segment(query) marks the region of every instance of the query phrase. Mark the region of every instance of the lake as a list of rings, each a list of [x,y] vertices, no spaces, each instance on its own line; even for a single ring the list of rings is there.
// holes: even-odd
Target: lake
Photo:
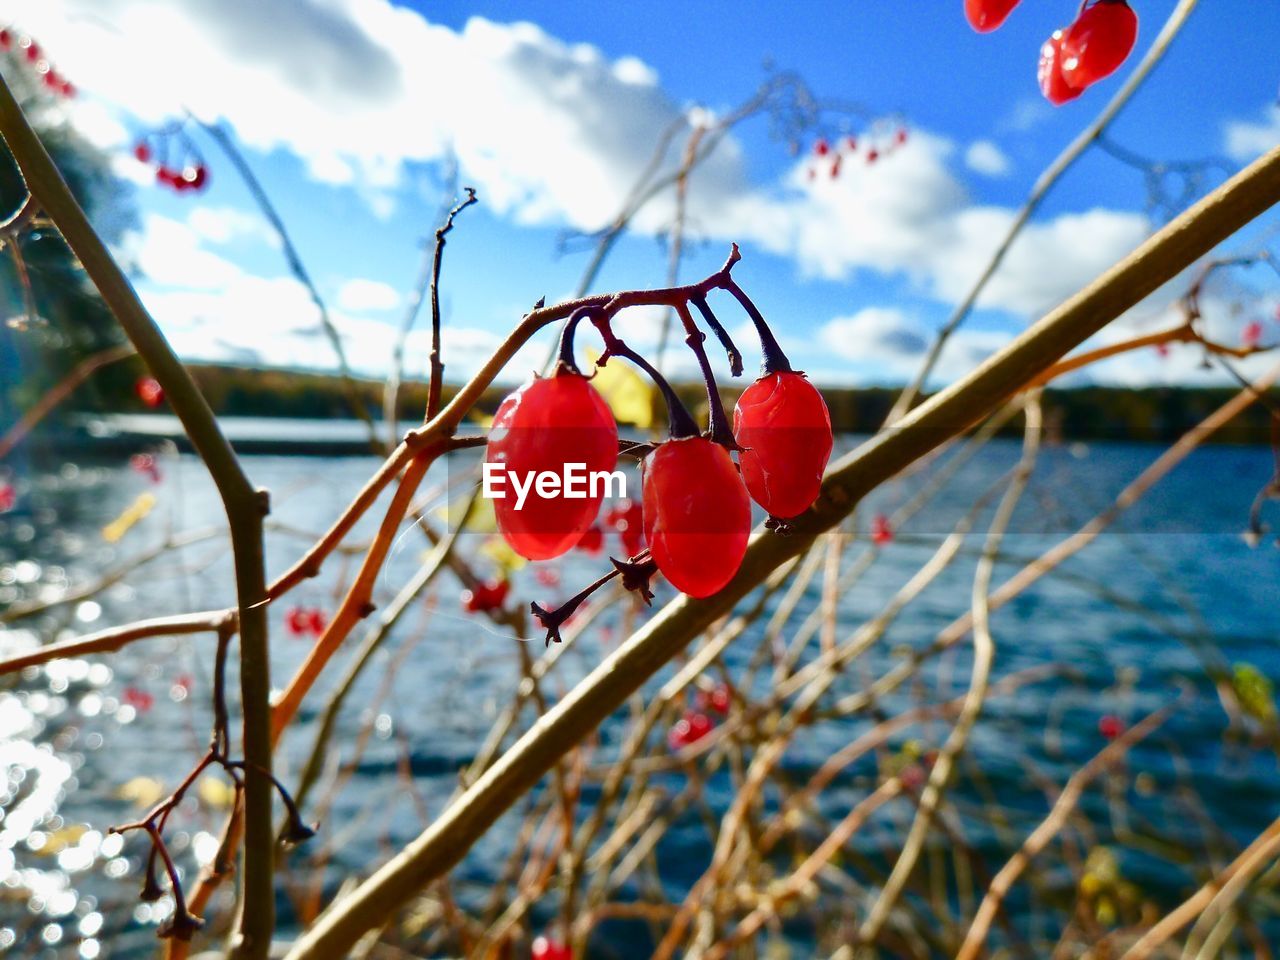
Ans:
[[[1205,664],[1250,663],[1273,681],[1280,677],[1280,556],[1268,540],[1253,548],[1242,537],[1254,497],[1275,468],[1269,449],[1220,446],[1200,449],[1084,552],[995,614],[996,678],[1043,664],[1067,664],[1074,673],[990,702],[970,744],[990,786],[1023,835],[1045,811],[1043,786],[1027,774],[1030,766],[1059,784],[1100,747],[1098,718],[1110,714],[1131,722],[1192,686],[1192,699],[1129,761],[1157,786],[1130,798],[1139,832],[1196,846],[1201,831],[1171,797],[1176,784],[1191,780],[1221,840],[1244,844],[1276,816],[1280,796],[1275,754],[1224,735],[1227,720],[1205,676]],[[136,902],[145,839],[106,837],[106,827],[136,817],[159,783],[171,787],[201,754],[208,736],[212,636],[142,640],[119,655],[58,662],[0,682],[0,944],[25,957],[138,957],[154,950],[154,926],[172,904]],[[35,466],[15,462],[16,507],[0,517],[0,611],[35,602],[50,607],[0,627],[0,654],[142,618],[232,605],[234,596],[221,509],[199,461],[153,440],[158,482],[115,454]],[[519,680],[519,640],[461,609],[458,582],[447,572],[412,610],[348,699],[335,740],[346,749],[366,729],[370,743],[329,809],[316,842],[336,845],[325,881],[331,891],[347,872],[366,872],[421,831],[424,816],[440,812]],[[1146,444],[1047,446],[1003,548],[996,584],[1098,512],[1163,449]],[[252,481],[273,491],[268,570],[279,574],[337,516],[377,463],[368,456],[303,457],[250,454],[243,461]],[[999,439],[962,469],[940,499],[906,525],[838,602],[842,635],[879,611],[961,517],[1018,460],[1020,443]],[[966,610],[988,508],[974,527],[963,559],[944,572],[837,684],[836,695],[855,691]],[[272,608],[272,680],[279,687],[302,659],[310,638],[292,636],[283,623],[291,606],[332,611],[357,558],[336,555],[324,571]],[[212,786],[185,803],[171,827],[172,850],[188,875],[214,850],[225,798]],[[702,872],[710,852],[695,811],[669,831],[657,851],[661,883],[674,897]],[[564,599],[607,569],[605,557],[576,553],[552,565],[561,584],[527,566],[513,574],[513,596],[522,602]],[[624,609],[620,603],[561,658],[545,684],[549,696],[560,696],[615,644]],[[859,716],[802,730],[785,760],[787,774],[801,780],[873,721]],[[511,845],[516,819],[507,816],[454,873],[461,902],[481,902]],[[381,576],[375,599],[384,606],[421,564],[427,541],[407,527]],[[1142,853],[1125,854],[1124,873],[1172,904],[1190,881]],[[287,785],[295,781],[325,697],[317,689],[306,702],[298,730],[285,740],[278,771]],[[920,678],[932,697],[959,695],[968,677],[966,651],[929,661]],[[893,511],[927,480],[927,472],[885,485],[860,510],[856,527],[865,534],[872,513]],[[875,764],[864,762],[837,781],[822,799],[835,814],[875,781]],[[978,820],[966,841],[998,867],[1009,853],[998,830]],[[155,506],[115,543],[105,542],[102,529],[149,493]],[[428,476],[432,508],[467,477],[462,458]],[[604,925],[599,955],[644,956],[645,936],[610,935]],[[724,657],[730,673],[743,671],[763,628],[758,621]],[[723,764],[706,782],[706,803],[720,814],[734,795]],[[485,571],[482,533],[465,533],[458,548]],[[878,704],[886,714],[916,704],[919,691],[902,689]],[[601,732],[603,757],[617,748],[621,715]],[[91,597],[66,599],[106,573],[115,581]],[[348,540],[366,543],[380,515],[377,507]],[[190,541],[134,569],[134,561],[183,536]],[[1107,797],[1095,790],[1083,807],[1106,821]],[[883,857],[883,824],[866,839],[866,856]],[[802,600],[801,614],[820,603],[820,576]],[[281,894],[282,932],[289,934],[293,900]],[[873,548],[863,539],[849,546],[846,564]],[[534,909],[535,927],[553,916],[552,906]],[[298,426],[294,436],[312,438],[315,426]],[[659,584],[658,605],[673,594]]]

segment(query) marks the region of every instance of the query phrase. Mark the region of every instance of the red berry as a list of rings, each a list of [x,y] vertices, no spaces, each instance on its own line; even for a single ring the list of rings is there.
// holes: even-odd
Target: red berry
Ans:
[[[704,737],[713,729],[714,725],[706,714],[695,711],[690,711],[670,729],[668,736],[668,742],[671,749],[677,750],[696,742]]]
[[[1123,723],[1116,715],[1104,715],[1099,719],[1098,726],[1099,733],[1105,738],[1109,740],[1113,740],[1119,737],[1123,733],[1124,727]]]
[[[561,579],[559,571],[552,567],[540,567],[535,570],[535,578],[540,585],[546,587],[554,587],[559,586]]]
[[[747,491],[726,449],[701,436],[673,439],[658,446],[645,460],[643,480],[644,533],[657,567],[676,588],[693,597],[707,597],[724,587],[738,570],[746,549],[751,527],[751,509]]]
[[[144,141],[139,141],[135,146],[133,152],[136,159],[140,162],[147,163],[151,160],[152,154],[150,146]]]
[[[184,189],[188,188],[197,191],[201,190],[206,185],[207,179],[207,172],[205,167],[202,164],[198,165],[185,167],[181,175],[181,184]]]
[[[165,396],[163,388],[155,379],[148,377],[138,378],[134,388],[138,396],[145,405],[152,408],[157,408],[164,402]]]
[[[33,63],[39,60],[40,56],[40,48],[36,42],[28,38],[24,38],[26,49],[26,58]]]
[[[294,636],[300,636],[306,633],[308,629],[309,614],[307,610],[299,607],[291,607],[287,612],[285,618],[285,625],[288,632]]]
[[[856,152],[858,144],[857,139],[851,135],[845,138],[844,144],[844,148],[848,153]]]
[[[734,436],[740,446],[739,459],[743,480],[752,498],[774,517],[785,518],[795,517],[809,508],[818,496],[824,471],[833,448],[833,436],[828,409],[820,393],[803,374],[787,371],[763,376],[744,391],[737,402],[734,414]]]
[[[890,543],[894,538],[894,534],[889,519],[883,514],[877,514],[873,519],[872,523],[871,536],[873,543],[880,546]]]
[[[898,147],[907,143],[909,135],[908,130],[905,127],[898,129],[895,135],[895,142]]]
[[[11,510],[15,507],[17,500],[17,495],[16,490],[13,485],[7,482],[0,482],[0,513],[4,513]]]
[[[156,169],[156,180],[158,184],[170,187],[176,189],[180,189],[180,177],[177,173],[166,166],[162,165]]]
[[[12,35],[8,29],[0,28],[0,50],[10,50],[12,43]]]
[[[1055,105],[1060,105],[1079,96],[1083,90],[1068,83],[1062,74],[1062,65],[1064,58],[1062,47],[1064,36],[1063,31],[1058,30],[1046,41],[1041,49],[1037,76],[1042,93],[1049,102]]]
[[[540,935],[533,942],[531,949],[531,960],[572,960],[572,951],[568,946],[556,939],[550,938],[544,935]]]
[[[728,689],[724,684],[719,684],[710,692],[699,691],[698,702],[701,707],[721,715],[728,714],[731,701],[731,697]]]
[[[1136,41],[1138,26],[1137,16],[1124,0],[1095,0],[1065,32],[1061,44],[1061,76],[1070,87],[1082,90],[1106,77],[1118,69],[1132,51]]]
[[[139,713],[144,713],[150,710],[154,703],[154,696],[135,686],[130,686],[125,688],[122,699],[128,705],[132,707]]]
[[[879,151],[873,148],[866,153],[866,161],[868,165],[874,164],[879,159]]]
[[[599,554],[604,548],[604,535],[602,530],[598,525],[594,525],[584,532],[576,545],[576,549],[580,550],[589,554]]]
[[[60,87],[62,81],[60,77],[53,68],[49,68],[44,74],[43,81],[46,86],[52,89]]]
[[[328,624],[328,619],[326,614],[319,608],[313,608],[306,613],[306,630],[314,636],[319,636],[323,634]]]
[[[1169,355],[1170,351],[1168,343],[1164,342],[1160,342],[1155,345],[1155,349],[1158,356],[1162,359],[1167,358]]]
[[[481,582],[473,589],[464,590],[461,598],[464,609],[471,613],[482,613],[501,609],[509,592],[510,584],[506,579],[487,583]]]
[[[618,533],[621,539],[626,555],[632,557],[639,553],[645,546],[643,526],[643,509],[639,501],[627,500],[621,501],[606,514],[606,523]]]
[[[971,27],[977,32],[984,33],[993,31],[1000,27],[1013,9],[1018,4],[1019,0],[965,0],[965,14]]]
[[[832,162],[830,175],[832,179],[837,179],[839,176],[841,168],[841,157],[837,154]]]
[[[59,91],[64,98],[70,99],[76,97],[77,89],[70,80],[64,80]]]
[[[815,143],[813,149],[814,154],[820,157],[825,156],[829,153],[830,149],[828,141],[824,138],[819,138]]]
[[[923,768],[918,764],[913,763],[903,769],[900,774],[900,780],[903,786],[909,790],[916,791],[920,789],[925,783],[925,773]]]
[[[1253,320],[1246,325],[1242,332],[1242,345],[1247,349],[1252,349],[1257,347],[1260,341],[1263,332],[1261,323],[1257,320]]]
[[[192,688],[194,682],[191,675],[185,673],[175,677],[172,687],[172,691],[179,694],[188,694]]]
[[[493,499],[497,525],[510,547],[530,561],[558,557],[574,547],[594,522],[605,491],[600,483],[582,499],[563,497],[560,492],[544,497],[531,485],[520,510],[510,474],[521,484],[546,471],[564,477],[566,463],[583,464],[587,474],[612,471],[616,465],[618,441],[616,424],[606,402],[582,374],[561,370],[549,378],[536,378],[506,398],[498,408],[491,430],[485,461],[501,465],[509,473],[500,489],[505,496]]]

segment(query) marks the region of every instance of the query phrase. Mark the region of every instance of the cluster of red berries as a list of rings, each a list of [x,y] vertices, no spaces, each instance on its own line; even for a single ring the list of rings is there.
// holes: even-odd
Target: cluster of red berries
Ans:
[[[822,396],[801,372],[793,371],[753,303],[733,284],[731,289],[757,325],[764,351],[763,375],[742,393],[735,409],[732,431],[722,424],[702,434],[671,388],[650,364],[615,337],[601,308],[582,308],[567,322],[562,336],[559,362],[552,376],[536,377],[503,400],[494,417],[485,459],[517,477],[566,476],[566,464],[583,465],[588,476],[613,473],[619,456],[618,429],[608,405],[573,361],[573,335],[579,320],[589,317],[606,341],[600,364],[621,355],[646,371],[665,396],[671,418],[670,439],[657,445],[642,462],[642,503],[621,505],[608,513],[605,522],[620,534],[631,561],[651,562],[678,590],[697,598],[715,594],[735,576],[745,553],[751,527],[751,499],[766,509],[775,527],[801,514],[815,502],[833,443],[829,414]],[[531,485],[526,498],[503,497],[493,500],[498,529],[515,552],[530,560],[552,559],[578,546],[593,550],[599,541],[595,525],[605,491],[596,487],[580,497],[563,496],[558,488]],[[627,586],[647,595],[647,575],[643,586],[627,580],[628,564],[615,562]],[[718,333],[723,330],[702,299],[693,301]],[[707,366],[708,391],[715,397],[713,421],[720,404]],[[545,626],[546,611],[534,609]],[[638,557],[646,543],[649,555]]]
[[[510,582],[504,578],[496,581],[477,583],[474,589],[468,589],[463,591],[461,598],[463,609],[469,613],[486,613],[501,609],[510,591]]]
[[[686,711],[682,718],[674,724],[668,733],[668,745],[674,752],[699,741],[714,729],[715,723],[710,716],[711,712],[724,717],[728,713],[731,697],[727,687],[720,685],[710,692],[700,690],[697,695],[696,708]]]
[[[286,628],[290,634],[296,637],[301,637],[309,634],[316,637],[322,635],[328,624],[328,619],[325,613],[320,608],[308,608],[295,606],[286,611],[285,622]]]
[[[834,144],[825,137],[819,137],[813,144],[810,161],[807,171],[808,179],[815,180],[823,167],[830,179],[837,179],[848,163],[860,156],[867,165],[873,165],[884,156],[905,145],[910,137],[906,127],[898,127],[887,143],[862,143],[855,135],[847,135],[837,140]]]
[[[199,192],[208,185],[208,169],[200,159],[188,159],[179,167],[171,166],[166,162],[156,160],[157,152],[147,140],[141,140],[134,146],[133,155],[142,164],[154,164],[156,182],[177,192]]]
[[[131,707],[139,714],[147,713],[154,705],[154,696],[141,688],[134,686],[127,686],[122,693],[122,702]]]
[[[43,85],[55,94],[64,98],[73,98],[77,92],[75,86],[55,69],[52,63],[45,57],[39,44],[29,36],[18,33],[8,28],[0,28],[0,51],[6,52],[15,51],[20,54],[19,61],[25,63],[38,74]]]
[[[135,384],[135,393],[146,406],[154,409],[160,407],[165,399],[165,394],[162,386],[152,377],[140,377]]]
[[[1111,74],[1121,66],[1134,48],[1138,27],[1137,15],[1125,0],[1092,0],[1083,4],[1077,18],[1067,26],[1054,32],[1041,48],[1038,70],[1038,80],[1042,93],[1051,104],[1060,105],[1076,98],[1088,88]],[[965,12],[970,24],[976,31],[985,33],[998,29],[1020,0],[965,0]]]

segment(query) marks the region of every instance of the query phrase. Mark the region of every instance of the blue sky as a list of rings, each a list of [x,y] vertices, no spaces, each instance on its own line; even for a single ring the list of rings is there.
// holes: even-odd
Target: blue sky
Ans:
[[[586,263],[585,253],[556,253],[563,232],[597,228],[614,214],[666,124],[722,114],[751,95],[765,77],[764,63],[798,72],[823,100],[861,104],[866,115],[828,114],[828,130],[886,144],[903,124],[909,141],[869,167],[861,155],[846,159],[840,177],[808,176],[810,138],[795,157],[759,117],[738,127],[692,183],[689,280],[716,267],[733,239],[744,248],[739,277],[774,323],[794,362],[823,383],[901,382],[919,364],[919,349],[964,291],[1041,169],[1104,104],[1130,66],[1061,109],[1044,103],[1034,83],[1039,43],[1073,14],[1071,0],[1025,0],[998,33],[978,37],[965,24],[959,0],[929,3],[927,16],[883,0],[858,3],[390,3],[385,0],[226,0],[218,4],[132,0],[17,0],[11,23],[29,32],[82,91],[66,118],[112,154],[121,177],[135,181],[140,226],[120,251],[136,266],[139,290],[179,350],[187,357],[322,368],[333,365],[305,293],[292,281],[245,188],[206,136],[190,131],[211,172],[208,191],[178,196],[151,185],[152,171],[129,156],[135,138],[190,111],[229,126],[274,199],[337,318],[355,366],[372,375],[385,371],[403,302],[440,205],[443,169],[452,156],[481,197],[450,242],[445,274],[446,364],[455,379],[469,372],[533,300],[571,294]],[[1162,161],[1222,157],[1237,166],[1280,139],[1275,48],[1280,38],[1280,4],[1243,0],[1205,0],[1162,66],[1113,129],[1117,143]],[[939,370],[953,378],[1140,241],[1151,227],[1142,175],[1099,153],[1086,158],[1051,196]],[[671,218],[669,196],[647,207],[600,277],[597,289],[659,285],[666,275],[665,256],[656,238]],[[1276,286],[1248,276],[1213,291],[1206,314],[1212,334],[1232,342],[1247,319],[1275,312]],[[1179,348],[1166,360],[1149,353],[1121,357],[1089,375],[1121,384],[1204,380],[1193,348]],[[1104,343],[1169,323],[1169,295],[1158,296],[1099,336]],[[1174,6],[1173,0],[1137,0],[1140,56]],[[641,313],[623,324],[626,337],[642,348],[656,337],[658,316]],[[520,381],[547,351],[540,343],[515,360],[505,378]],[[426,317],[409,343],[409,372],[423,369]],[[726,303],[722,318],[737,332],[745,320]],[[1266,222],[1239,242],[1255,249]],[[689,360],[675,353],[667,365],[686,372]]]

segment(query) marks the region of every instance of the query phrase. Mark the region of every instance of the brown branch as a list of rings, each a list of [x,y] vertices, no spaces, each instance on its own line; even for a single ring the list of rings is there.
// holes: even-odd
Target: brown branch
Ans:
[[[453,229],[455,217],[469,206],[478,202],[475,190],[470,187],[464,187],[467,197],[450,210],[442,226],[436,231],[430,284],[431,326],[430,376],[428,399],[425,419],[429,421],[439,410],[443,380],[444,365],[441,358],[441,313],[439,299],[439,282],[447,234]]]
[[[80,657],[92,654],[114,652],[135,641],[158,636],[173,636],[204,632],[217,632],[235,621],[234,611],[216,610],[146,620],[51,644],[0,661],[0,677],[55,660]]]

